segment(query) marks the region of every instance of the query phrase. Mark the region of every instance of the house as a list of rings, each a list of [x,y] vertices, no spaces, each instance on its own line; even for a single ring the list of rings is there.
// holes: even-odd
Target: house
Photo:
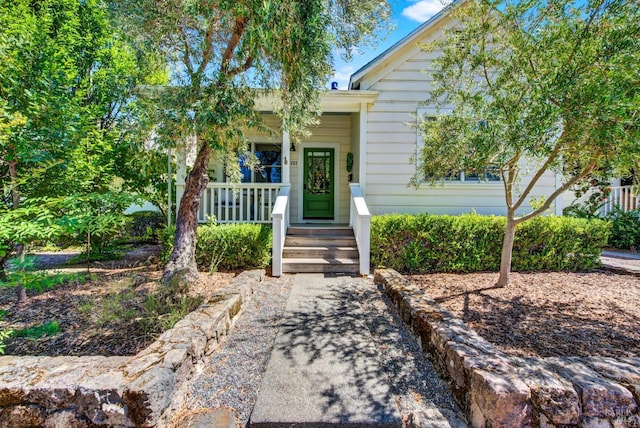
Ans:
[[[352,75],[348,90],[336,90],[325,93],[322,98],[323,114],[318,125],[310,130],[312,136],[294,145],[285,131],[276,136],[251,135],[252,150],[263,163],[262,169],[252,171],[243,166],[242,183],[234,187],[225,181],[222,165],[214,161],[210,164],[211,182],[202,197],[199,220],[205,222],[208,216],[215,216],[220,223],[240,221],[274,223],[274,272],[337,269],[334,263],[366,275],[369,271],[369,216],[390,213],[412,213],[457,214],[474,211],[481,214],[505,214],[503,187],[499,179],[479,180],[477,176],[461,173],[458,178],[434,187],[424,186],[417,189],[408,185],[416,167],[410,162],[421,143],[415,127],[416,117],[435,115],[435,109],[423,104],[431,87],[430,75],[422,71],[432,69],[431,63],[438,53],[426,53],[418,46],[443,37],[443,30],[456,24],[446,8]],[[560,185],[560,178],[552,173],[545,173],[531,196],[547,195]],[[260,101],[258,108],[265,113],[266,122],[271,128],[280,129],[278,119],[272,114],[273,104],[267,99]],[[179,199],[183,188],[186,171],[184,165],[178,175],[177,190]],[[332,245],[308,235],[324,231],[333,238]],[[353,228],[357,246],[343,236],[346,225]],[[562,214],[564,198],[558,198],[552,210],[557,214]],[[331,247],[336,251],[320,252],[321,247]]]

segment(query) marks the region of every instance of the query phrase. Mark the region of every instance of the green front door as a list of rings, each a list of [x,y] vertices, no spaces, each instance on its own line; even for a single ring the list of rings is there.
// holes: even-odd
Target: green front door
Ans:
[[[334,219],[334,149],[312,148],[304,148],[304,171],[303,194],[303,219]]]

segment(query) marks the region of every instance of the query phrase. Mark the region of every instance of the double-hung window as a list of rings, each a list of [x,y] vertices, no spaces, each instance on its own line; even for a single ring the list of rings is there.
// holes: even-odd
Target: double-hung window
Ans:
[[[240,158],[241,183],[281,183],[282,177],[281,146],[270,143],[252,143],[251,150],[256,157],[259,163],[253,169],[248,165],[244,158]]]
[[[494,167],[488,165],[485,170],[480,172],[476,171],[462,171],[454,172],[444,181],[448,183],[476,182],[497,182],[501,181],[500,172]],[[435,120],[435,111],[431,109],[422,108],[417,110],[417,121]],[[417,150],[417,159],[420,160],[420,153],[425,144],[420,134],[419,128],[417,130],[417,142],[416,146]],[[421,171],[419,160],[416,165],[417,171]],[[422,177],[424,181],[429,181],[427,177]]]

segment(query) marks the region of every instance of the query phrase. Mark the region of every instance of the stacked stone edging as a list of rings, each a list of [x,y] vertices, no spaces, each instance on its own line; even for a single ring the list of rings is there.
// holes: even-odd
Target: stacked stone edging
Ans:
[[[252,293],[254,286],[264,277],[264,270],[242,272],[224,288],[219,290],[202,305],[164,333],[148,347],[133,357],[36,357],[0,356],[0,427],[63,427],[68,428],[92,426],[154,426],[171,401],[174,390],[191,377],[195,366],[218,347],[221,339],[227,334],[233,320]]]
[[[510,357],[485,340],[451,313],[443,308],[394,270],[380,269],[375,271],[375,283],[384,286],[385,292],[397,307],[403,320],[415,335],[422,348],[442,375],[448,379],[454,395],[464,408],[471,426],[480,428],[499,427],[559,427],[610,428],[640,428],[640,358],[627,358],[617,359],[601,357],[533,358]]]

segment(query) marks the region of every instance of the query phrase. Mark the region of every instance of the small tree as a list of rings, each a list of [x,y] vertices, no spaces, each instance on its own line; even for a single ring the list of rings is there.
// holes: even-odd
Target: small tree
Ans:
[[[555,199],[577,183],[598,175],[624,174],[640,160],[640,12],[636,2],[622,0],[530,0],[524,1],[480,0],[464,3],[451,12],[461,21],[460,26],[447,31],[444,40],[425,49],[442,49],[442,56],[435,61],[434,88],[429,101],[437,107],[436,121],[419,118],[418,126],[425,143],[418,157],[419,172],[412,182],[417,185],[426,178],[433,184],[461,170],[482,174],[490,168],[501,177],[504,188],[507,216],[498,286],[508,286],[513,244],[517,225],[542,213],[549,208]],[[546,172],[560,173],[563,181],[552,193],[537,201],[531,201],[532,191]],[[443,114],[444,109],[451,109],[451,114]]]
[[[389,6],[385,1],[375,0],[266,0],[238,0],[228,1],[206,0],[119,0],[112,3],[130,25],[131,31],[164,52],[172,67],[174,87],[160,93],[161,121],[165,135],[184,139],[195,135],[197,156],[185,182],[185,190],[178,210],[173,251],[162,278],[168,283],[178,272],[186,278],[195,278],[198,274],[195,258],[197,215],[201,195],[208,182],[207,165],[214,150],[227,159],[228,169],[237,164],[237,154],[245,144],[243,129],[260,127],[261,118],[253,109],[257,96],[272,94],[283,101],[278,111],[286,128],[295,136],[313,122],[319,113],[319,95],[328,80],[334,50],[341,50],[348,55],[355,45],[382,28],[389,16]]]
[[[0,4],[0,160],[0,179],[3,185],[0,201],[0,281],[5,278],[5,262],[16,253],[21,253],[26,245],[38,240],[54,240],[62,234],[84,232],[99,236],[122,222],[122,207],[114,204],[115,194],[121,200],[132,200],[121,191],[144,188],[150,180],[142,180],[140,162],[148,162],[149,158],[129,156],[140,153],[143,139],[128,132],[130,121],[141,116],[142,110],[131,93],[138,83],[166,83],[166,73],[157,71],[159,62],[145,51],[135,51],[112,24],[108,10],[102,0],[43,0],[35,2],[28,0],[15,0]],[[18,287],[19,299],[25,300],[24,290]]]

